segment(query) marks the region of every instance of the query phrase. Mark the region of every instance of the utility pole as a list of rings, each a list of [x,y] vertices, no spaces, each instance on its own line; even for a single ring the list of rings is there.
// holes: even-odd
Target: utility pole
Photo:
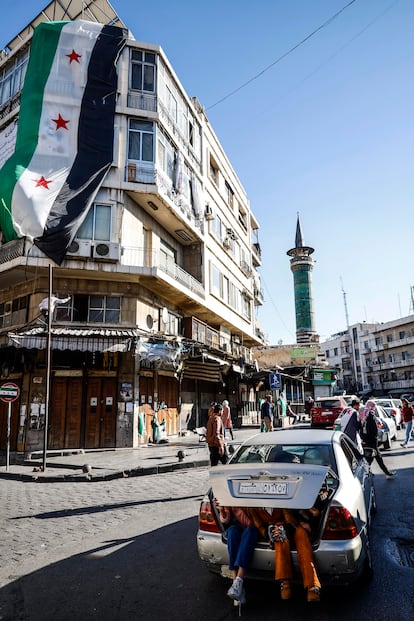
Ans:
[[[53,269],[51,264],[49,264],[48,278],[49,282],[48,295],[47,338],[47,357],[46,380],[45,410],[44,423],[43,462],[43,471],[46,471],[47,463],[48,431],[49,421],[50,397],[51,369],[51,336],[52,318],[53,312],[51,300],[52,296],[53,278]]]
[[[352,333],[350,329],[348,310],[347,304],[346,293],[343,284],[342,277],[340,277],[341,286],[343,295],[346,321],[347,330],[349,335],[350,340],[352,349],[353,373],[356,390],[358,390],[358,383],[356,363],[355,349],[355,345]]]

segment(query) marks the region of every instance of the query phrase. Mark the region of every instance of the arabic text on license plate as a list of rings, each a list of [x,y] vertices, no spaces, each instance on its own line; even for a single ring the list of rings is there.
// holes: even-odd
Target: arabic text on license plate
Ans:
[[[249,483],[240,483],[240,493],[258,494],[269,495],[282,495],[286,494],[287,490],[287,484],[284,482],[253,482]]]

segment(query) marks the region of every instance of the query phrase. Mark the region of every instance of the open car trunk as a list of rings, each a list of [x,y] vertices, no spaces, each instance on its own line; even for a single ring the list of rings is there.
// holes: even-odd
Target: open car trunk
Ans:
[[[284,464],[276,463],[264,463],[234,464],[230,463],[222,468],[216,467],[210,471],[211,494],[222,506],[256,508],[282,508],[298,510],[307,510],[317,506],[319,513],[317,519],[312,520],[311,540],[314,546],[319,540],[325,517],[332,498],[338,486],[338,478],[329,466],[291,463]]]

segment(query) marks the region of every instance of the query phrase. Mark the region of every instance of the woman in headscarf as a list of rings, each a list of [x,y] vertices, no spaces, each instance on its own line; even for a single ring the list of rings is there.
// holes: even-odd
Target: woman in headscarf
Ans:
[[[395,475],[395,471],[388,470],[382,458],[378,445],[378,429],[376,419],[376,405],[374,400],[368,400],[365,405],[360,411],[359,416],[361,426],[360,435],[363,448],[368,448],[373,450],[367,451],[366,458],[370,465],[375,457],[379,467],[389,479]]]

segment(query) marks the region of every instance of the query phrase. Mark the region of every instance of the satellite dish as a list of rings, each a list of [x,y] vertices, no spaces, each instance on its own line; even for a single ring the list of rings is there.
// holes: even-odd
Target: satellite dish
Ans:
[[[168,309],[165,307],[163,307],[161,314],[161,318],[163,323],[166,324],[168,323],[169,316]]]
[[[153,327],[153,319],[151,315],[149,313],[146,318],[146,324],[148,329],[151,330]]]

